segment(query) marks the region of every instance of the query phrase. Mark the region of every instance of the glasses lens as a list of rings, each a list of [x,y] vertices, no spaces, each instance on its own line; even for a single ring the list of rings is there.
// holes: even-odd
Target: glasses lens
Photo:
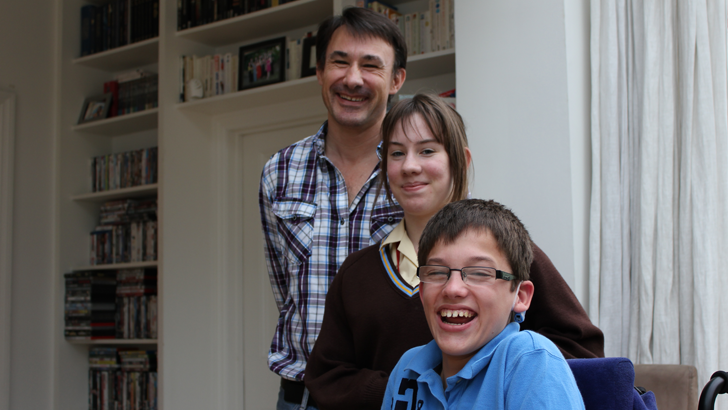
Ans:
[[[494,268],[484,267],[467,267],[462,269],[462,273],[466,282],[474,285],[487,284],[492,283],[495,279],[496,271]]]
[[[431,265],[427,266],[422,266],[419,268],[420,272],[420,281],[427,283],[442,284],[447,281],[449,274],[449,268],[441,266],[434,266]]]

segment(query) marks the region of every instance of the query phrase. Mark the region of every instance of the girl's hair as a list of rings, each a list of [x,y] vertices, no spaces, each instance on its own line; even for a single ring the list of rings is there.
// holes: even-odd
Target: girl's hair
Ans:
[[[387,199],[393,203],[392,194],[387,175],[388,165],[388,149],[395,131],[400,124],[405,131],[405,120],[414,127],[414,118],[417,113],[423,118],[431,133],[439,143],[443,145],[449,158],[450,169],[453,185],[449,202],[465,199],[468,194],[468,169],[466,150],[468,143],[462,118],[454,109],[440,98],[434,95],[421,93],[416,95],[411,99],[405,99],[398,102],[392,107],[383,120],[382,129],[381,172],[379,176],[379,187],[384,186]]]

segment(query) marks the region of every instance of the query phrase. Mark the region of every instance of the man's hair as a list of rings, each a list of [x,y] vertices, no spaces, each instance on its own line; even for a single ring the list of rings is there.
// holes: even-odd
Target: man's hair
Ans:
[[[512,282],[512,289],[516,288],[518,281],[528,280],[531,265],[533,258],[532,241],[526,229],[522,223],[511,210],[492,200],[468,199],[448,204],[432,217],[425,227],[419,242],[418,261],[420,266],[425,265],[434,246],[439,243],[448,244],[452,243],[466,231],[489,232],[494,236],[499,249],[503,253],[510,265],[514,275],[517,280]]]
[[[430,94],[417,94],[411,99],[405,99],[398,102],[392,107],[385,117],[382,124],[382,140],[380,186],[384,186],[387,199],[393,202],[391,190],[387,176],[388,164],[388,149],[395,131],[401,124],[403,132],[406,128],[405,120],[414,128],[415,115],[419,113],[427,125],[431,133],[439,143],[443,145],[448,156],[452,183],[450,202],[465,199],[468,193],[468,168],[466,150],[468,143],[464,124],[461,116],[449,105],[440,98]]]
[[[318,29],[316,41],[316,50],[317,68],[322,71],[326,62],[328,45],[335,31],[341,27],[345,27],[352,36],[359,38],[365,38],[370,37],[379,38],[391,45],[394,51],[394,58],[393,74],[400,68],[405,69],[407,60],[407,48],[405,40],[397,25],[387,17],[371,10],[358,7],[352,7],[344,10],[341,16],[333,16],[322,22]]]

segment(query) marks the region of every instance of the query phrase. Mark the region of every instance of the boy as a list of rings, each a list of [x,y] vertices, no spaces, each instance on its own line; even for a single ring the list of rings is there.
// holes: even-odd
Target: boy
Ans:
[[[472,408],[507,409],[584,409],[584,404],[570,369],[557,347],[545,337],[530,331],[519,332],[519,324],[530,304],[534,288],[527,275],[533,258],[531,240],[524,226],[512,212],[496,202],[473,199],[451,203],[438,212],[428,223],[421,237],[418,256],[419,262],[420,294],[427,322],[434,338],[429,344],[411,349],[402,356],[389,379],[381,410]]]

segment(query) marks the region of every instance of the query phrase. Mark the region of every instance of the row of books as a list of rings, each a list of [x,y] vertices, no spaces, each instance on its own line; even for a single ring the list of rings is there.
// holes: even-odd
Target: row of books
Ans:
[[[177,5],[177,11],[178,15],[177,24],[177,29],[182,30],[207,24],[276,6],[290,2],[295,0],[178,0]]]
[[[150,148],[119,153],[97,156],[91,159],[91,178],[92,192],[97,192],[157,183],[158,177],[158,147]]]
[[[122,224],[130,222],[142,220],[147,221],[157,219],[157,201],[153,198],[145,199],[124,199],[108,201],[100,206],[100,215],[99,219],[100,225],[109,225]]]
[[[95,271],[70,272],[64,275],[66,289],[64,311],[65,326],[64,333],[67,339],[99,339],[114,338],[116,333],[115,326],[116,273],[112,271],[101,272]]]
[[[152,268],[118,269],[116,277],[116,314],[116,339],[157,339],[157,333],[157,268]]]
[[[81,7],[81,56],[85,56],[119,47],[158,36],[159,18],[159,0],[111,0],[105,5],[86,5]]]
[[[408,55],[413,55],[449,49],[455,47],[454,32],[454,0],[429,0],[428,10],[411,13],[400,13],[396,7],[384,3],[380,1],[358,0],[356,6],[368,8],[385,15],[396,23],[404,35],[408,50]]]
[[[180,56],[180,102],[190,101],[196,99],[231,93],[238,90],[238,76],[239,56],[231,53],[200,56],[195,55],[189,56]],[[192,80],[196,84],[190,84]]]
[[[158,386],[156,351],[134,350],[126,350],[110,347],[97,347],[89,350],[89,410],[157,410]]]
[[[116,225],[102,225],[95,228],[91,233],[91,252],[90,261],[91,265],[97,265],[121,263],[149,261],[157,261],[158,221],[137,221]]]
[[[115,200],[104,203],[100,209],[99,224],[90,234],[90,264],[94,265],[157,260],[158,225],[157,220],[157,201],[155,197],[141,200],[131,199]]]
[[[104,93],[108,93],[112,94],[112,99],[109,111],[107,116],[110,117],[120,116],[158,107],[158,74],[138,69],[124,75],[117,76],[117,79],[110,81],[104,83]]]
[[[72,272],[64,275],[66,288],[64,309],[65,323],[64,333],[66,338],[84,340],[107,339],[156,339],[158,335],[157,326],[157,268],[139,268],[114,271],[92,271]]]

